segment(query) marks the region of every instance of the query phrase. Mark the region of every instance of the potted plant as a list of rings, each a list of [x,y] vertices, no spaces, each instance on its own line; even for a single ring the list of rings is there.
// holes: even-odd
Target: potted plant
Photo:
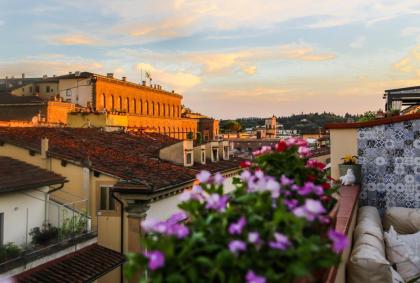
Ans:
[[[361,182],[361,165],[357,164],[358,158],[357,156],[347,155],[342,158],[343,162],[342,164],[339,164],[339,170],[340,176],[343,176],[347,174],[348,169],[352,169],[356,179],[355,180],[355,184],[360,184]]]
[[[333,220],[329,214],[338,202],[332,197],[337,191],[336,187],[331,187],[323,164],[314,160],[309,159],[310,151],[305,141],[292,138],[278,143],[275,150],[270,147],[265,147],[253,153],[256,157],[254,162],[244,161],[241,165],[244,169],[239,178],[234,179],[235,190],[228,194],[224,192],[223,175],[202,171],[197,177],[199,183],[181,195],[180,212],[173,215],[166,221],[157,221],[149,219],[142,222],[142,246],[146,249],[140,254],[128,254],[124,272],[129,278],[138,273],[141,282],[245,282],[249,283],[290,282],[318,282],[322,281],[327,269],[339,263],[341,251],[349,244],[346,236],[334,230]]]

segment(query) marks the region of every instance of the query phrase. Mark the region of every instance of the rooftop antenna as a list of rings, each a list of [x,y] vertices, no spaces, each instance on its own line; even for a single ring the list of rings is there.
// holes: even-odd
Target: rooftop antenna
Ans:
[[[152,79],[150,71],[146,70],[145,73],[146,80],[147,79],[149,79],[150,87],[152,84]]]

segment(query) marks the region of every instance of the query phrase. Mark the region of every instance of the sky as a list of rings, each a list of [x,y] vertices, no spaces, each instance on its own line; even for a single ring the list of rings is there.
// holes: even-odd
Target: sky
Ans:
[[[338,0],[296,0],[292,1],[276,0],[172,0],[70,0],[20,1],[0,0],[0,77],[25,74],[29,77],[34,76],[66,74],[70,71],[88,71],[102,74],[113,72],[116,77],[126,76],[128,81],[141,82],[141,69],[150,71],[154,82],[169,90],[173,89],[184,96],[183,104],[198,112],[218,118],[257,117],[279,116],[310,112],[359,113],[384,107],[383,93],[385,89],[420,85],[420,0]]]

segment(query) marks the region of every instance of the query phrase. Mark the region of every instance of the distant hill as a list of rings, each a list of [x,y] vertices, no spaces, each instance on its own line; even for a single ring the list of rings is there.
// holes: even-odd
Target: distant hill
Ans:
[[[293,129],[298,130],[301,134],[318,133],[319,129],[324,127],[326,123],[343,122],[350,118],[357,120],[358,116],[347,114],[343,116],[332,113],[325,113],[317,113],[301,114],[288,116],[278,117],[278,123],[283,125],[285,129]],[[264,118],[239,118],[235,120],[221,120],[220,123],[220,127],[221,131],[228,130],[225,126],[228,127],[234,121],[240,124],[242,129],[253,128],[264,125]]]

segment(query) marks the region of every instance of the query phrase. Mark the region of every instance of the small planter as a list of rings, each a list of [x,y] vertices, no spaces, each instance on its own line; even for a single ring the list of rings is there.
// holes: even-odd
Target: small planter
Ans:
[[[339,164],[339,170],[340,176],[342,176],[346,175],[348,169],[352,169],[355,176],[356,177],[355,184],[361,184],[361,165],[359,164]]]

